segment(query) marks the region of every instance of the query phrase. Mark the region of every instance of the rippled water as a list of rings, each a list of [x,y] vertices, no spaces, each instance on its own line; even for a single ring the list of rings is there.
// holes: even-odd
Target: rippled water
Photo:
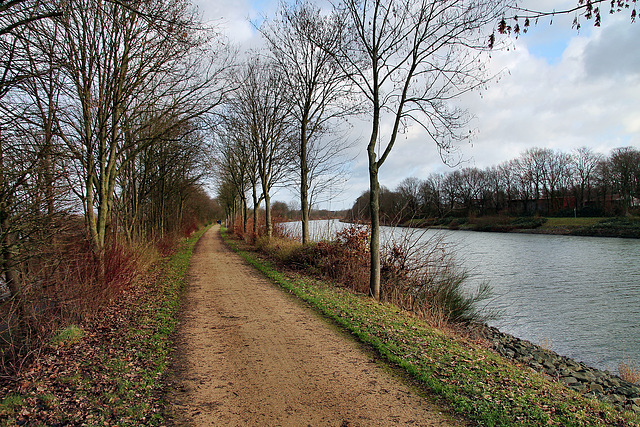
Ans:
[[[557,352],[601,369],[616,371],[620,361],[624,360],[640,365],[640,239],[628,239],[516,234],[484,233],[461,231],[446,231],[446,240],[455,247],[458,259],[472,273],[469,286],[474,287],[487,280],[493,289],[494,295],[487,307],[500,311],[500,318],[489,323],[503,331],[548,347]],[[344,226],[336,221],[312,221],[312,234],[318,238],[327,238]],[[383,228],[383,239],[407,231],[403,229]],[[420,237],[425,239],[437,232],[429,230]]]

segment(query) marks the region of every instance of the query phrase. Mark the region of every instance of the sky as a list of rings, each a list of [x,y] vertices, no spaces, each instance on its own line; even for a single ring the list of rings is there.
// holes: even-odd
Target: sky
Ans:
[[[554,149],[569,153],[574,149],[584,146],[606,155],[614,148],[628,146],[640,148],[640,20],[631,24],[628,12],[613,15],[604,12],[601,28],[593,27],[592,21],[583,21],[579,32],[572,28],[573,16],[555,16],[552,21],[543,18],[525,34],[510,38],[511,46],[508,50],[494,51],[487,65],[490,72],[497,76],[484,91],[469,93],[457,101],[474,116],[469,129],[475,132],[473,140],[457,147],[463,161],[458,167],[490,167],[515,158],[528,148],[537,147]],[[261,46],[262,42],[251,23],[272,15],[277,6],[277,0],[194,0],[205,20],[215,23],[222,32],[242,50]],[[442,162],[433,142],[429,142],[424,134],[414,128],[400,139],[380,171],[380,184],[393,189],[404,179],[412,176],[423,179],[434,173],[454,171]],[[349,208],[360,194],[368,189],[367,158],[365,149],[368,131],[366,118],[354,119],[349,138],[357,140],[350,175],[340,196],[332,195],[331,202],[319,207],[337,210]],[[528,0],[519,2],[519,6],[545,10],[558,10],[576,5],[577,0]],[[296,196],[282,188],[273,196],[273,200],[292,201]]]

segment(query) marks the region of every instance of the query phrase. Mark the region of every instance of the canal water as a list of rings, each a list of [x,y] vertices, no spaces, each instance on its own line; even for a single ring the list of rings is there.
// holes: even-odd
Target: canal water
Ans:
[[[616,372],[621,361],[640,367],[640,239],[603,238],[524,234],[483,233],[466,231],[449,231],[421,230],[383,227],[382,240],[397,238],[409,232],[412,239],[428,239],[437,233],[445,233],[444,239],[455,251],[458,262],[470,272],[469,290],[486,281],[492,286],[493,296],[486,304],[487,308],[499,312],[499,318],[488,323],[502,331],[544,346],[556,352],[600,369]],[[312,221],[311,232],[315,239],[329,238],[346,225],[333,220],[327,221]],[[288,227],[300,229],[299,224],[291,223]]]

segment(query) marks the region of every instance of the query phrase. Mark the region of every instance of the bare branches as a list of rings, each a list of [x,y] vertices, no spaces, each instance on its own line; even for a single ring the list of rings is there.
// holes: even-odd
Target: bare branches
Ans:
[[[336,11],[348,25],[347,33],[352,37],[334,53],[337,62],[369,101],[368,108],[372,118],[370,136],[367,147],[370,182],[370,206],[372,226],[371,253],[371,291],[376,300],[380,298],[379,219],[379,170],[391,153],[399,133],[413,125],[420,126],[445,156],[450,152],[455,142],[467,139],[470,134],[463,131],[470,115],[450,105],[452,100],[488,81],[481,56],[487,49],[482,30],[505,13],[508,1],[492,0],[452,0],[444,1],[372,0],[368,1],[346,0],[338,6]],[[391,130],[385,132],[382,122],[391,124]]]
[[[265,202],[266,210],[267,235],[270,239],[272,230],[270,203],[271,192],[274,187],[281,184],[288,173],[294,155],[292,119],[291,115],[292,105],[290,98],[290,89],[278,68],[268,61],[264,61],[258,57],[252,57],[237,74],[237,89],[230,100],[228,116],[238,124],[234,128],[235,138],[239,138],[251,148],[253,164],[260,182],[262,196],[258,198],[255,180],[252,184],[254,196],[254,218],[257,218],[257,205],[262,198]],[[253,227],[257,227],[256,220]]]
[[[602,22],[602,14],[607,12],[603,8],[607,5],[609,6],[608,14],[616,14],[626,10],[629,11],[631,23],[634,23],[638,15],[636,7],[637,0],[578,0],[575,7],[560,10],[544,11],[534,9],[512,6],[513,15],[509,17],[504,17],[499,21],[497,29],[500,34],[509,34],[513,32],[516,35],[527,32],[532,22],[537,23],[540,18],[550,18],[552,24],[554,16],[563,15],[574,15],[572,27],[578,30],[581,28],[580,18],[593,21],[594,26],[599,27]],[[514,21],[512,25],[508,25],[510,21]],[[522,21],[522,27],[519,25]]]
[[[320,188],[315,181],[324,173],[330,175],[339,169],[340,158],[335,155],[341,151],[330,146],[338,142],[331,137],[326,138],[338,120],[354,113],[357,105],[354,101],[352,87],[331,52],[336,51],[345,38],[345,29],[341,21],[334,16],[322,16],[320,9],[308,2],[301,2],[291,6],[283,4],[278,16],[273,21],[267,21],[261,28],[261,32],[268,42],[278,70],[284,77],[289,89],[289,95],[293,101],[292,114],[295,120],[297,129],[297,147],[299,187],[302,215],[302,240],[305,245],[309,240],[309,215],[313,191]],[[327,166],[332,164],[336,165],[335,169]]]

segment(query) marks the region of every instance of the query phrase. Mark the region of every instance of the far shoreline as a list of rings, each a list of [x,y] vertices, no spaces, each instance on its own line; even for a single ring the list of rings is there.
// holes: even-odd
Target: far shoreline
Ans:
[[[433,224],[437,222],[443,222],[443,219],[430,219],[419,222],[415,220],[406,221],[401,224],[393,224],[384,220],[381,225],[393,227],[445,230],[456,230],[480,232],[555,235],[591,237],[626,238],[636,239],[640,238],[640,218],[628,217],[594,218],[556,218],[552,217],[530,218],[490,218],[480,217],[471,220],[467,218],[446,218],[449,223]],[[329,218],[338,220],[345,223],[362,224],[368,224],[368,222],[352,221],[342,218]],[[519,228],[521,223],[525,226]]]

